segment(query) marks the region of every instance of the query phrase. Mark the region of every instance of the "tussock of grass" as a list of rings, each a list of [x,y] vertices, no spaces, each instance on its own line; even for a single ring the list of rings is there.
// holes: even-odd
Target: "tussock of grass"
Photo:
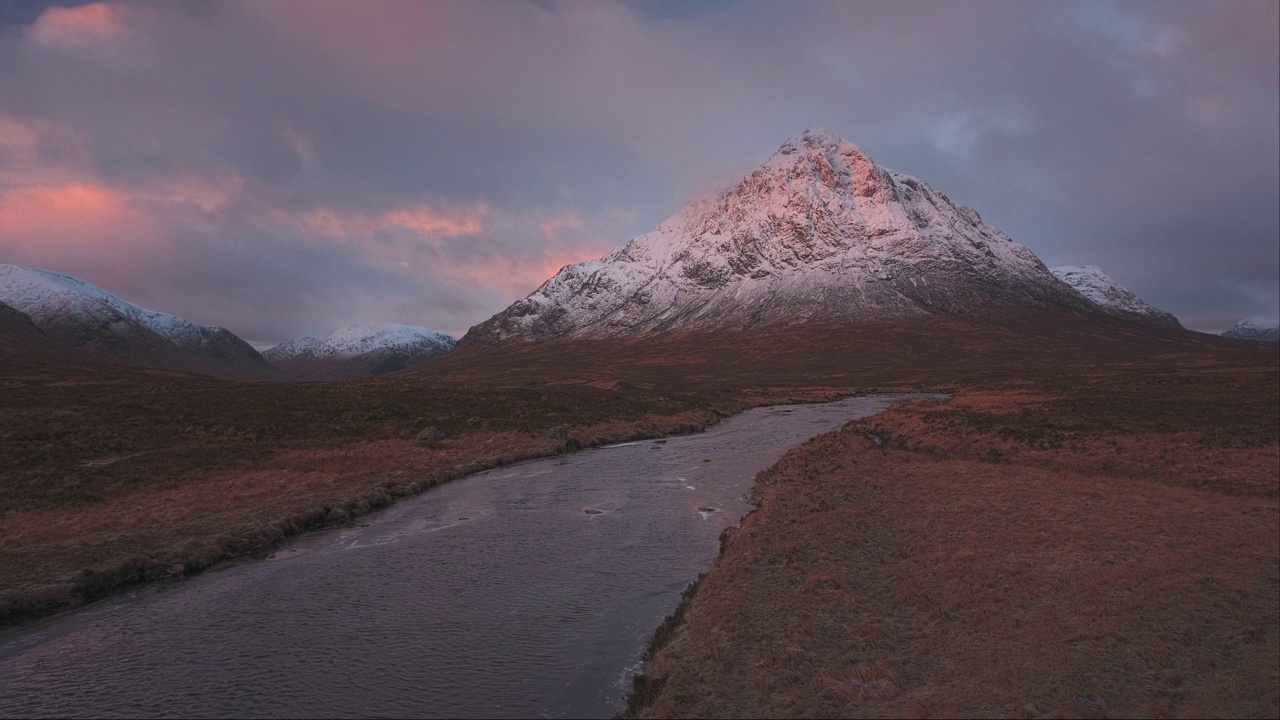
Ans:
[[[585,446],[691,431],[754,405],[830,400],[855,392],[959,389],[956,403],[883,418],[881,427],[842,434],[864,452],[953,465],[953,485],[978,472],[1060,472],[1102,496],[1138,481],[1174,492],[1209,492],[1241,503],[1274,502],[1279,389],[1274,351],[1192,333],[1163,333],[1054,317],[983,326],[949,322],[890,327],[761,327],[745,333],[673,334],[606,343],[585,341],[463,349],[393,376],[338,383],[237,383],[166,372],[55,362],[23,362],[0,352],[0,616],[14,617],[95,597],[125,583],[197,571],[228,556],[263,553],[289,534],[348,521],[403,496],[473,471]],[[856,458],[843,450],[808,458],[795,516],[769,531],[778,537],[736,587],[794,568],[784,583],[750,591],[794,598],[760,623],[838,640],[838,647],[889,654],[916,641],[892,608],[925,602],[929,626],[965,621],[968,606],[951,606],[938,578],[851,575],[847,563],[894,562],[875,500],[853,484],[823,489]],[[740,658],[733,644],[693,644],[679,627],[662,653],[705,651],[710,659],[691,686],[672,674],[648,707],[683,712],[708,693],[723,695],[743,672],[754,692],[799,698],[853,697],[945,714],[949,696],[919,692],[914,674],[887,655],[864,659],[820,655],[821,644],[792,641],[765,643]],[[872,605],[846,625],[812,609],[856,594],[882,591],[899,599],[878,614]],[[994,490],[955,502],[973,503],[996,536],[1019,517],[1019,506]],[[681,629],[728,593],[713,572]],[[1248,675],[1212,675],[1195,665],[1179,671],[1193,683],[1253,682]],[[765,474],[759,488],[768,514],[770,494],[793,482],[780,474]],[[726,551],[760,542],[745,524]],[[845,565],[814,564],[814,544]],[[444,440],[425,442],[416,438],[428,426],[444,432]],[[810,528],[842,528],[824,539],[803,535]],[[935,502],[931,489],[913,496],[921,506]],[[1177,694],[1173,708],[1197,707]],[[795,712],[818,712],[796,699]],[[894,700],[876,699],[896,686]],[[879,449],[866,435],[884,435]],[[1092,510],[1110,518],[1106,503]]]
[[[1079,397],[1039,397],[993,392],[961,392],[948,407],[902,407],[801,445],[757,480],[760,502],[680,612],[683,621],[644,668],[649,685],[631,698],[632,717],[1175,716],[1275,716],[1280,710],[1280,513],[1275,494],[1275,441],[1221,449],[1191,468],[1174,466],[1214,434],[1188,418],[1130,405],[1142,398],[1118,381],[1111,413],[1104,402],[1078,409]],[[1054,450],[1004,431],[1041,420],[1040,408],[1062,410],[1055,422],[1089,428],[1092,413],[1102,412],[1113,429],[1150,455],[1120,458],[1108,469],[1098,464],[1090,438],[1075,438]],[[1186,391],[1196,380],[1187,376],[1183,407],[1218,401]],[[1008,461],[994,464],[983,458],[988,447],[1005,448]],[[1266,465],[1271,484],[1254,487],[1251,479]],[[1205,467],[1217,473],[1214,483],[1191,482]],[[1268,403],[1265,387],[1244,416]]]

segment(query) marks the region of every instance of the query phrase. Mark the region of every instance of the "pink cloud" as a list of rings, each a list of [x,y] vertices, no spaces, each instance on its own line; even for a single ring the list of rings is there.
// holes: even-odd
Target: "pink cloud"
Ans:
[[[34,22],[22,29],[22,40],[41,50],[78,56],[84,59],[106,64],[114,69],[138,70],[153,65],[157,59],[151,33],[161,21],[162,10],[154,7],[99,2],[75,7],[51,7],[38,16]]]
[[[317,208],[297,215],[283,214],[282,220],[296,223],[310,236],[357,241],[367,240],[379,231],[394,228],[402,228],[429,240],[480,234],[484,228],[484,218],[490,211],[486,205],[477,203],[453,206],[423,202],[380,213],[340,212],[328,207]]]
[[[51,7],[44,12],[30,25],[23,28],[23,37],[40,45],[50,46],[89,47],[110,43],[121,35],[123,27],[121,9],[108,3],[93,3],[77,7]]]
[[[566,231],[582,231],[585,227],[585,223],[582,217],[575,212],[553,215],[538,215],[538,224],[541,232],[545,238],[553,240],[557,239]]]
[[[155,220],[134,207],[129,196],[106,186],[90,182],[70,182],[61,184],[18,187],[0,193],[0,249],[15,261],[38,266],[60,268],[71,264],[82,265],[87,261],[109,265],[127,265],[140,255],[157,253],[165,244],[163,231]]]

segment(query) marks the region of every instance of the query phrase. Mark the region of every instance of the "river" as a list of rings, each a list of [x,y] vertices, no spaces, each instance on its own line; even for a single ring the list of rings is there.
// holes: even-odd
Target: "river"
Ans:
[[[721,531],[750,509],[745,499],[755,476],[803,440],[882,410],[902,397],[875,396],[822,404],[759,408],[737,415],[700,434],[596,448],[487,471],[448,483],[358,520],[358,525],[294,537],[268,558],[227,562],[195,577],[140,587],[69,612],[0,632],[0,716],[191,717],[602,717],[620,711],[626,686],[655,627],[678,603],[680,592],[711,564]]]

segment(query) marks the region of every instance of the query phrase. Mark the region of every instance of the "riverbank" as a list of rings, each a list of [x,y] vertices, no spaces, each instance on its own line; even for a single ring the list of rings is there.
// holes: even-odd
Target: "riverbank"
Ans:
[[[1143,367],[1102,367],[1077,378],[1043,379],[1017,391],[961,390],[947,407],[900,407],[818,438],[794,450],[757,480],[758,509],[749,515],[653,645],[626,714],[633,717],[1170,716],[1275,717],[1280,708],[1280,440],[1277,379],[1273,361],[1249,367],[1167,361]]]
[[[756,408],[724,420],[709,431],[651,441],[626,442],[499,468],[442,485],[349,526],[296,538],[261,560],[226,563],[216,571],[150,587],[0,634],[0,716],[72,717],[102,713],[183,716],[563,717],[609,717],[621,709],[620,675],[637,660],[645,632],[679,601],[679,589],[711,563],[721,531],[745,513],[752,479],[796,445],[815,435],[889,406],[893,398],[857,397],[838,402]]]
[[[672,398],[633,388],[581,384],[552,390],[502,387],[478,389],[404,379],[304,385],[230,383],[145,371],[69,382],[61,376],[29,385],[26,412],[5,414],[12,459],[0,539],[0,623],[19,622],[96,599],[128,585],[195,573],[229,558],[265,555],[288,536],[348,524],[399,499],[482,470],[598,445],[697,432],[751,406],[833,400],[853,389],[804,388],[722,397],[709,393]],[[107,422],[110,427],[85,429],[72,414]],[[151,421],[167,416],[190,425],[156,427]],[[112,402],[134,389],[135,405],[118,407]],[[34,417],[48,429],[11,429]],[[417,438],[429,426],[444,438]],[[135,393],[167,383],[167,392]],[[74,440],[60,435],[70,429],[81,432]]]
[[[124,584],[197,571],[222,558],[263,553],[288,534],[346,522],[399,497],[477,470],[584,446],[700,429],[717,419],[759,405],[828,400],[860,392],[930,392],[958,388],[1047,392],[1070,397],[1096,386],[1159,389],[1165,378],[1192,377],[1223,399],[1202,421],[1229,442],[1275,420],[1237,421],[1260,401],[1253,375],[1277,372],[1274,352],[1262,345],[1190,333],[1170,333],[1057,317],[1010,327],[953,322],[861,328],[802,326],[684,336],[674,333],[615,342],[561,341],[446,354],[395,376],[334,383],[236,383],[155,370],[42,362],[0,362],[0,460],[5,468],[0,510],[0,621],[82,602]],[[1174,417],[1177,400],[1156,407],[1148,397],[1135,408],[1153,407],[1152,418]],[[1110,427],[1105,410],[1085,409],[1104,432]]]

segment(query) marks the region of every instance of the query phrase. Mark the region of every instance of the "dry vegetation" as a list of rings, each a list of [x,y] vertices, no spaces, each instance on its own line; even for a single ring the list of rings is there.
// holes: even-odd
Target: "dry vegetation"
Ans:
[[[6,401],[0,420],[4,491],[0,496],[0,618],[83,601],[125,583],[197,571],[225,557],[262,552],[289,534],[351,519],[403,496],[478,470],[592,444],[697,430],[719,419],[715,411],[648,393],[620,393],[588,387],[510,387],[489,389],[412,378],[378,379],[332,384],[236,383],[159,372],[95,368],[93,372],[10,375],[2,380]],[[419,441],[416,434],[430,426],[445,433],[443,441]]]
[[[759,479],[760,505],[659,639],[630,711],[644,716],[1111,715],[1271,715],[1280,713],[1278,476],[1280,457],[1280,365],[1275,347],[1186,333],[1147,331],[1058,317],[979,327],[957,323],[891,328],[758,328],[748,334],[462,349],[392,377],[326,384],[233,383],[164,372],[21,360],[0,342],[0,461],[5,469],[0,507],[0,613],[10,617],[91,598],[125,582],[195,571],[226,556],[262,552],[286,534],[350,519],[399,497],[478,469],[600,442],[692,430],[755,404],[823,399],[875,390],[952,390],[953,402],[897,409],[800,447]],[[416,440],[426,426],[444,431],[444,441]]]
[[[1023,391],[962,389],[950,404],[900,407],[798,447],[756,481],[759,503],[652,650],[628,712],[641,717],[943,717],[1276,716],[1280,711],[1280,403],[1276,361],[1210,363],[1201,357],[1099,366],[1085,374],[1041,378]]]

